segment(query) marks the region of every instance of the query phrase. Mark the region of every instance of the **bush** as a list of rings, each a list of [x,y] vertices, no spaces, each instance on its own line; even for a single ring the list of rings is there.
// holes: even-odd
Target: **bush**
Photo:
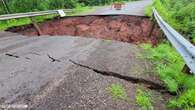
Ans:
[[[147,58],[153,61],[153,62],[155,66],[155,73],[157,73],[157,74],[164,83],[169,91],[175,93],[177,93],[178,97],[170,101],[169,107],[176,109],[184,109],[188,110],[190,108],[195,106],[195,77],[181,72],[184,65],[184,62],[180,56],[169,44],[165,43],[166,44],[159,44],[157,47],[153,48],[152,49],[151,45],[147,44],[142,45],[143,48],[147,50],[145,56]]]
[[[192,37],[194,40],[195,36],[195,1],[193,0],[154,0],[154,4],[153,4],[163,18],[172,26],[177,30],[183,34],[188,38]]]
[[[35,11],[44,10],[48,9],[48,5],[46,1],[44,0],[11,0],[9,3],[9,7],[12,13],[26,12]]]
[[[169,104],[169,107],[172,108],[182,108],[180,109],[184,108],[186,110],[192,110],[192,106],[193,108],[195,105],[195,96],[194,98],[195,94],[195,89],[190,89],[181,94],[179,98],[177,99],[171,100]]]

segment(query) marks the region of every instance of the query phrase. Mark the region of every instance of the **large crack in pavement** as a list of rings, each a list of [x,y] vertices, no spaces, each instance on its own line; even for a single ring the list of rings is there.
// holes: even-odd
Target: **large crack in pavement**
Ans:
[[[138,108],[135,104],[136,89],[138,85],[142,85],[152,89],[158,94],[154,96],[160,96],[165,89],[163,85],[161,88],[161,82],[156,77],[144,72],[150,70],[150,63],[145,64],[142,59],[136,57],[141,54],[141,49],[137,46],[133,44],[124,43],[116,41],[110,41],[98,39],[93,39],[70,37],[63,38],[55,36],[57,38],[50,37],[42,38],[38,41],[24,47],[20,47],[14,50],[8,51],[1,55],[1,63],[0,67],[2,79],[0,81],[5,85],[1,87],[1,97],[3,97],[2,103],[22,103],[27,104],[38,110],[52,110],[58,108],[66,109],[70,106],[75,110],[79,110],[83,107],[88,109],[92,108],[113,110],[115,108],[124,108],[123,110]],[[134,102],[130,103],[120,101],[120,103],[113,100],[106,88],[115,83],[123,84],[129,98]],[[152,83],[145,82],[141,79],[138,79],[137,77],[157,83],[154,87]],[[79,66],[70,62],[69,59],[82,64]],[[84,68],[85,65],[91,66],[88,68]],[[162,94],[162,98],[165,96],[169,94]],[[30,58],[29,62],[24,58]],[[12,57],[14,56],[19,56],[19,58]],[[159,104],[164,104],[164,102],[160,102]],[[148,66],[146,69],[145,65]],[[59,60],[59,62],[54,60]],[[157,105],[158,108],[161,108]]]
[[[5,55],[10,57],[19,58],[19,56],[13,54],[7,53]]]
[[[120,73],[110,72],[112,71],[107,71],[99,70],[89,66],[78,63],[70,59],[69,61],[74,64],[81,67],[89,69],[99,74],[106,76],[110,76],[124,80],[132,83],[141,84],[145,85],[145,87],[147,87],[149,89],[157,91],[163,94],[176,95],[176,93],[168,91],[164,85],[159,84],[152,81],[147,80],[142,78],[138,78],[129,76],[121,75]]]
[[[54,58],[48,54],[47,53],[48,59],[49,57],[52,61],[50,62],[61,62],[61,61],[55,58]]]
[[[60,60],[55,58],[48,54],[47,53],[47,57],[52,60],[50,61],[52,62],[62,62]],[[9,57],[18,58],[20,58],[20,56],[9,53],[4,54]],[[41,54],[36,53],[33,54],[41,56],[39,55]],[[26,57],[24,58],[30,60],[30,58]]]

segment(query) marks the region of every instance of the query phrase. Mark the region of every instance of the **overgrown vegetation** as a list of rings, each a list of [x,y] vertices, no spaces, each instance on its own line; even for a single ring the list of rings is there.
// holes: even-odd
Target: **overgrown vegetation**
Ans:
[[[158,11],[163,18],[164,19],[172,26],[177,30],[183,34],[188,38],[191,39],[195,39],[195,1],[193,0],[152,0],[154,1],[153,5]],[[146,10],[146,14],[148,15],[151,15],[151,5],[149,9],[149,6]]]
[[[10,27],[23,25],[28,24],[32,23],[31,22],[30,18],[24,18],[20,19],[15,19],[4,21],[0,21],[0,30],[4,30]],[[41,22],[45,20],[46,19],[52,18],[56,16],[57,15],[45,15],[47,16],[43,16],[35,17],[35,18],[37,22]]]
[[[110,3],[124,1],[130,1],[128,0],[4,0],[8,7],[8,11],[10,11],[10,13],[25,12],[37,11],[48,10],[54,9],[75,8],[79,6],[94,6],[110,4]],[[0,1],[0,14],[6,14],[7,12],[5,7],[4,6],[2,1]]]
[[[150,44],[144,44],[142,47],[147,50],[145,57],[153,61],[155,66],[154,73],[156,73],[165,84],[167,88],[169,91],[177,94],[177,97],[169,101],[168,107],[172,109],[184,109],[189,110],[195,106],[195,77],[181,72],[184,65],[184,63],[182,59],[178,53],[167,43],[163,43],[165,44],[159,44],[157,47],[153,48],[152,47]]]
[[[136,92],[136,102],[140,107],[141,110],[154,110],[153,105],[152,107],[152,102],[150,101],[152,101],[150,93],[139,87]]]
[[[121,84],[111,84],[110,87],[107,88],[107,89],[114,99],[118,99],[121,100],[128,101],[128,97],[125,89]]]
[[[148,52],[147,58],[153,60],[155,64],[155,71],[159,76],[162,81],[166,84],[167,88],[170,92],[175,92],[178,96],[171,100],[170,99],[168,106],[172,109],[179,109],[190,110],[194,109],[195,105],[195,77],[186,74],[181,72],[184,65],[184,63],[181,57],[180,56],[169,44],[165,43],[166,44],[161,44],[155,48],[153,48],[149,45],[145,45],[143,46]],[[191,40],[191,42],[195,43],[195,1],[193,0],[152,0],[154,1],[153,5],[166,22],[167,22],[187,38]],[[147,7],[145,11],[146,15],[151,16],[152,10],[150,5],[149,7]]]

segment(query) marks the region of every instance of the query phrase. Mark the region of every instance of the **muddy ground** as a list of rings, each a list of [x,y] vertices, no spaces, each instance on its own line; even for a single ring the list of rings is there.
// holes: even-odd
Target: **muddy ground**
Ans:
[[[117,15],[119,16],[80,16],[74,17],[56,18],[52,20],[48,20],[42,23],[39,23],[40,28],[42,32],[41,31],[41,35],[48,35],[52,36],[61,35],[59,36],[66,35],[76,36],[87,37],[100,38],[104,39],[115,40],[132,43],[143,43],[148,42],[153,44],[157,44],[157,37],[159,34],[159,29],[160,28],[156,27],[155,28],[150,37],[150,33],[152,28],[152,23],[149,18],[140,16],[139,16]],[[29,36],[35,36],[39,35],[35,28],[31,25],[22,26],[18,27],[14,27],[7,30],[13,32],[14,32]]]

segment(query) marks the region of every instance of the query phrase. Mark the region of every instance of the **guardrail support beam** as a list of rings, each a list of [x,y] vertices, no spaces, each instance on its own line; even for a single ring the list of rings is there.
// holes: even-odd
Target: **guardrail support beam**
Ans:
[[[34,27],[38,33],[38,36],[42,35],[42,32],[36,21],[33,17],[30,17],[31,20]]]
[[[185,64],[182,70],[182,72],[190,75],[193,75],[189,67]]]
[[[185,64],[182,70],[183,73],[187,73],[188,74],[193,75],[193,74],[190,69],[187,65],[188,64]],[[192,40],[191,36],[190,39],[189,39],[192,44],[195,44]]]
[[[156,22],[153,14],[152,17],[152,21],[151,19],[152,25],[152,26],[149,33],[148,37],[151,38],[152,36],[152,34],[155,28],[157,23]]]
[[[182,72],[188,74],[192,75],[192,74],[189,67],[185,64],[182,70]]]

